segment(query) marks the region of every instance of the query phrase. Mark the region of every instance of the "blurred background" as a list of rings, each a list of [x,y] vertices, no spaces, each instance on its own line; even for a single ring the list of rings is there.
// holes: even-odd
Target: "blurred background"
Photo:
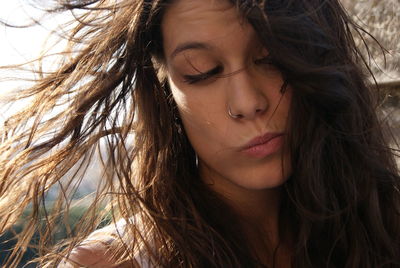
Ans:
[[[369,32],[375,38],[380,42],[387,51],[386,57],[383,57],[381,48],[374,42],[372,38],[367,38],[367,42],[371,49],[371,60],[370,64],[371,68],[374,73],[378,83],[383,90],[382,94],[386,94],[386,99],[383,105],[384,112],[388,115],[388,119],[392,127],[394,135],[398,138],[400,137],[400,0],[342,0],[343,4],[352,16],[355,22]],[[355,38],[362,49],[363,47],[360,40]],[[368,53],[363,49],[365,56]]]
[[[372,38],[366,38],[371,48],[371,68],[375,74],[377,81],[386,97],[382,108],[390,123],[396,137],[400,138],[400,4],[399,0],[342,0],[343,4],[356,22],[374,36],[387,50],[386,59],[382,55],[382,51]],[[57,26],[71,19],[71,14],[65,14],[49,17],[43,17],[43,11],[31,7],[29,0],[15,0],[11,1],[2,1],[0,11],[0,19],[6,23],[18,26],[30,25],[35,20],[40,20],[42,24],[30,27],[12,27],[0,26],[0,66],[23,63],[36,59],[42,53],[55,53],[63,48],[63,42],[56,42],[57,33],[49,36],[50,31],[61,34],[65,31]],[[9,103],[3,102],[1,96],[23,87],[28,86],[30,82],[15,78],[20,77],[28,80],[34,77],[28,72],[13,72],[0,70],[0,125],[4,122],[5,118],[12,114],[25,104],[23,102]],[[98,166],[99,160],[93,159],[81,187],[75,197],[77,199],[87,195],[96,189],[97,183],[96,178],[100,177]],[[13,236],[21,229],[23,220],[20,225],[15,227],[15,233],[10,232],[0,236],[0,268],[8,251],[14,244]],[[57,56],[48,58],[44,62],[44,68],[50,70],[56,67]],[[82,215],[83,207],[77,207],[71,211],[71,224]],[[35,254],[32,250],[28,250],[24,257],[24,263],[32,259]],[[50,4],[50,0],[35,0],[44,8]],[[51,202],[57,189],[53,189],[48,195],[47,200]],[[362,47],[361,41],[356,37],[356,41]],[[60,233],[59,239],[66,235]],[[30,66],[35,69],[35,62]],[[33,264],[24,267],[35,267]]]

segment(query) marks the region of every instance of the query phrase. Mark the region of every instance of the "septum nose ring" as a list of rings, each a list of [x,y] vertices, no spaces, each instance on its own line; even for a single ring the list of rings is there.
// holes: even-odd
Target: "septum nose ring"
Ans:
[[[239,114],[235,114],[237,115],[232,114],[230,107],[228,107],[228,113],[229,117],[236,119],[240,118],[242,116]]]

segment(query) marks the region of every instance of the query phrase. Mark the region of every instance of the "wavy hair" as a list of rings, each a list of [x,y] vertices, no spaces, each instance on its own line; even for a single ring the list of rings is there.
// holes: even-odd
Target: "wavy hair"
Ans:
[[[52,267],[60,262],[92,232],[108,220],[115,223],[118,218],[125,218],[126,230],[105,246],[116,263],[135,263],[135,256],[145,255],[157,267],[258,267],[234,213],[224,201],[204,185],[198,176],[195,153],[185,134],[163,73],[162,37],[160,27],[163,14],[171,0],[88,0],[84,1],[60,0],[52,12],[72,11],[75,15],[75,27],[67,34],[68,46],[63,54],[66,59],[55,72],[41,74],[34,86],[20,92],[16,98],[32,98],[32,104],[6,121],[0,132],[0,234],[10,229],[20,218],[27,206],[31,206],[33,212],[24,218],[28,222],[18,236],[18,243],[8,257],[6,267],[16,267],[35,232],[40,234],[37,262],[46,267]],[[384,120],[380,119],[380,100],[376,88],[368,83],[368,64],[353,40],[354,33],[362,38],[365,32],[349,18],[338,0],[273,0],[269,1],[231,0],[256,31],[262,43],[273,57],[273,62],[293,90],[290,112],[288,145],[291,152],[292,175],[284,185],[284,202],[281,208],[280,226],[288,226],[293,240],[292,267],[356,268],[400,267],[400,179],[394,149],[390,148]],[[56,241],[62,222],[67,222],[73,196],[96,153],[101,158],[102,166],[98,189],[88,198],[90,203],[79,223],[68,230],[69,239]],[[46,207],[46,193],[56,185],[60,190],[59,198],[50,207]],[[106,153],[101,153],[103,143]]]

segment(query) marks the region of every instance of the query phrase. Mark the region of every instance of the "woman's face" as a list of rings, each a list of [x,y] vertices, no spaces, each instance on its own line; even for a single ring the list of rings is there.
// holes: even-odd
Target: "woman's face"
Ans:
[[[275,188],[285,182],[290,173],[289,153],[283,150],[288,112],[291,98],[291,88],[287,89],[283,95],[280,91],[283,81],[281,74],[268,61],[268,51],[262,47],[255,32],[249,23],[242,19],[234,6],[227,1],[203,0],[176,0],[166,11],[162,21],[162,31],[167,73],[171,90],[179,111],[185,130],[192,145],[198,156],[200,174],[203,180],[220,192],[227,194],[242,190],[258,190]]]

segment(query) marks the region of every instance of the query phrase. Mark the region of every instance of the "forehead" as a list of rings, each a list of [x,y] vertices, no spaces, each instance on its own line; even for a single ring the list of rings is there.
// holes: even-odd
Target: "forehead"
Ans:
[[[170,16],[178,19],[192,19],[194,22],[199,19],[203,19],[209,15],[213,16],[215,12],[223,16],[230,15],[228,16],[238,17],[233,4],[227,0],[174,0],[167,8],[165,14],[164,19],[171,19]]]
[[[211,44],[217,44],[221,41],[234,37],[236,38],[247,39],[252,29],[239,13],[234,5],[227,0],[175,0],[166,10],[161,24],[164,45],[164,49],[167,55],[179,44],[193,41],[210,43]]]

